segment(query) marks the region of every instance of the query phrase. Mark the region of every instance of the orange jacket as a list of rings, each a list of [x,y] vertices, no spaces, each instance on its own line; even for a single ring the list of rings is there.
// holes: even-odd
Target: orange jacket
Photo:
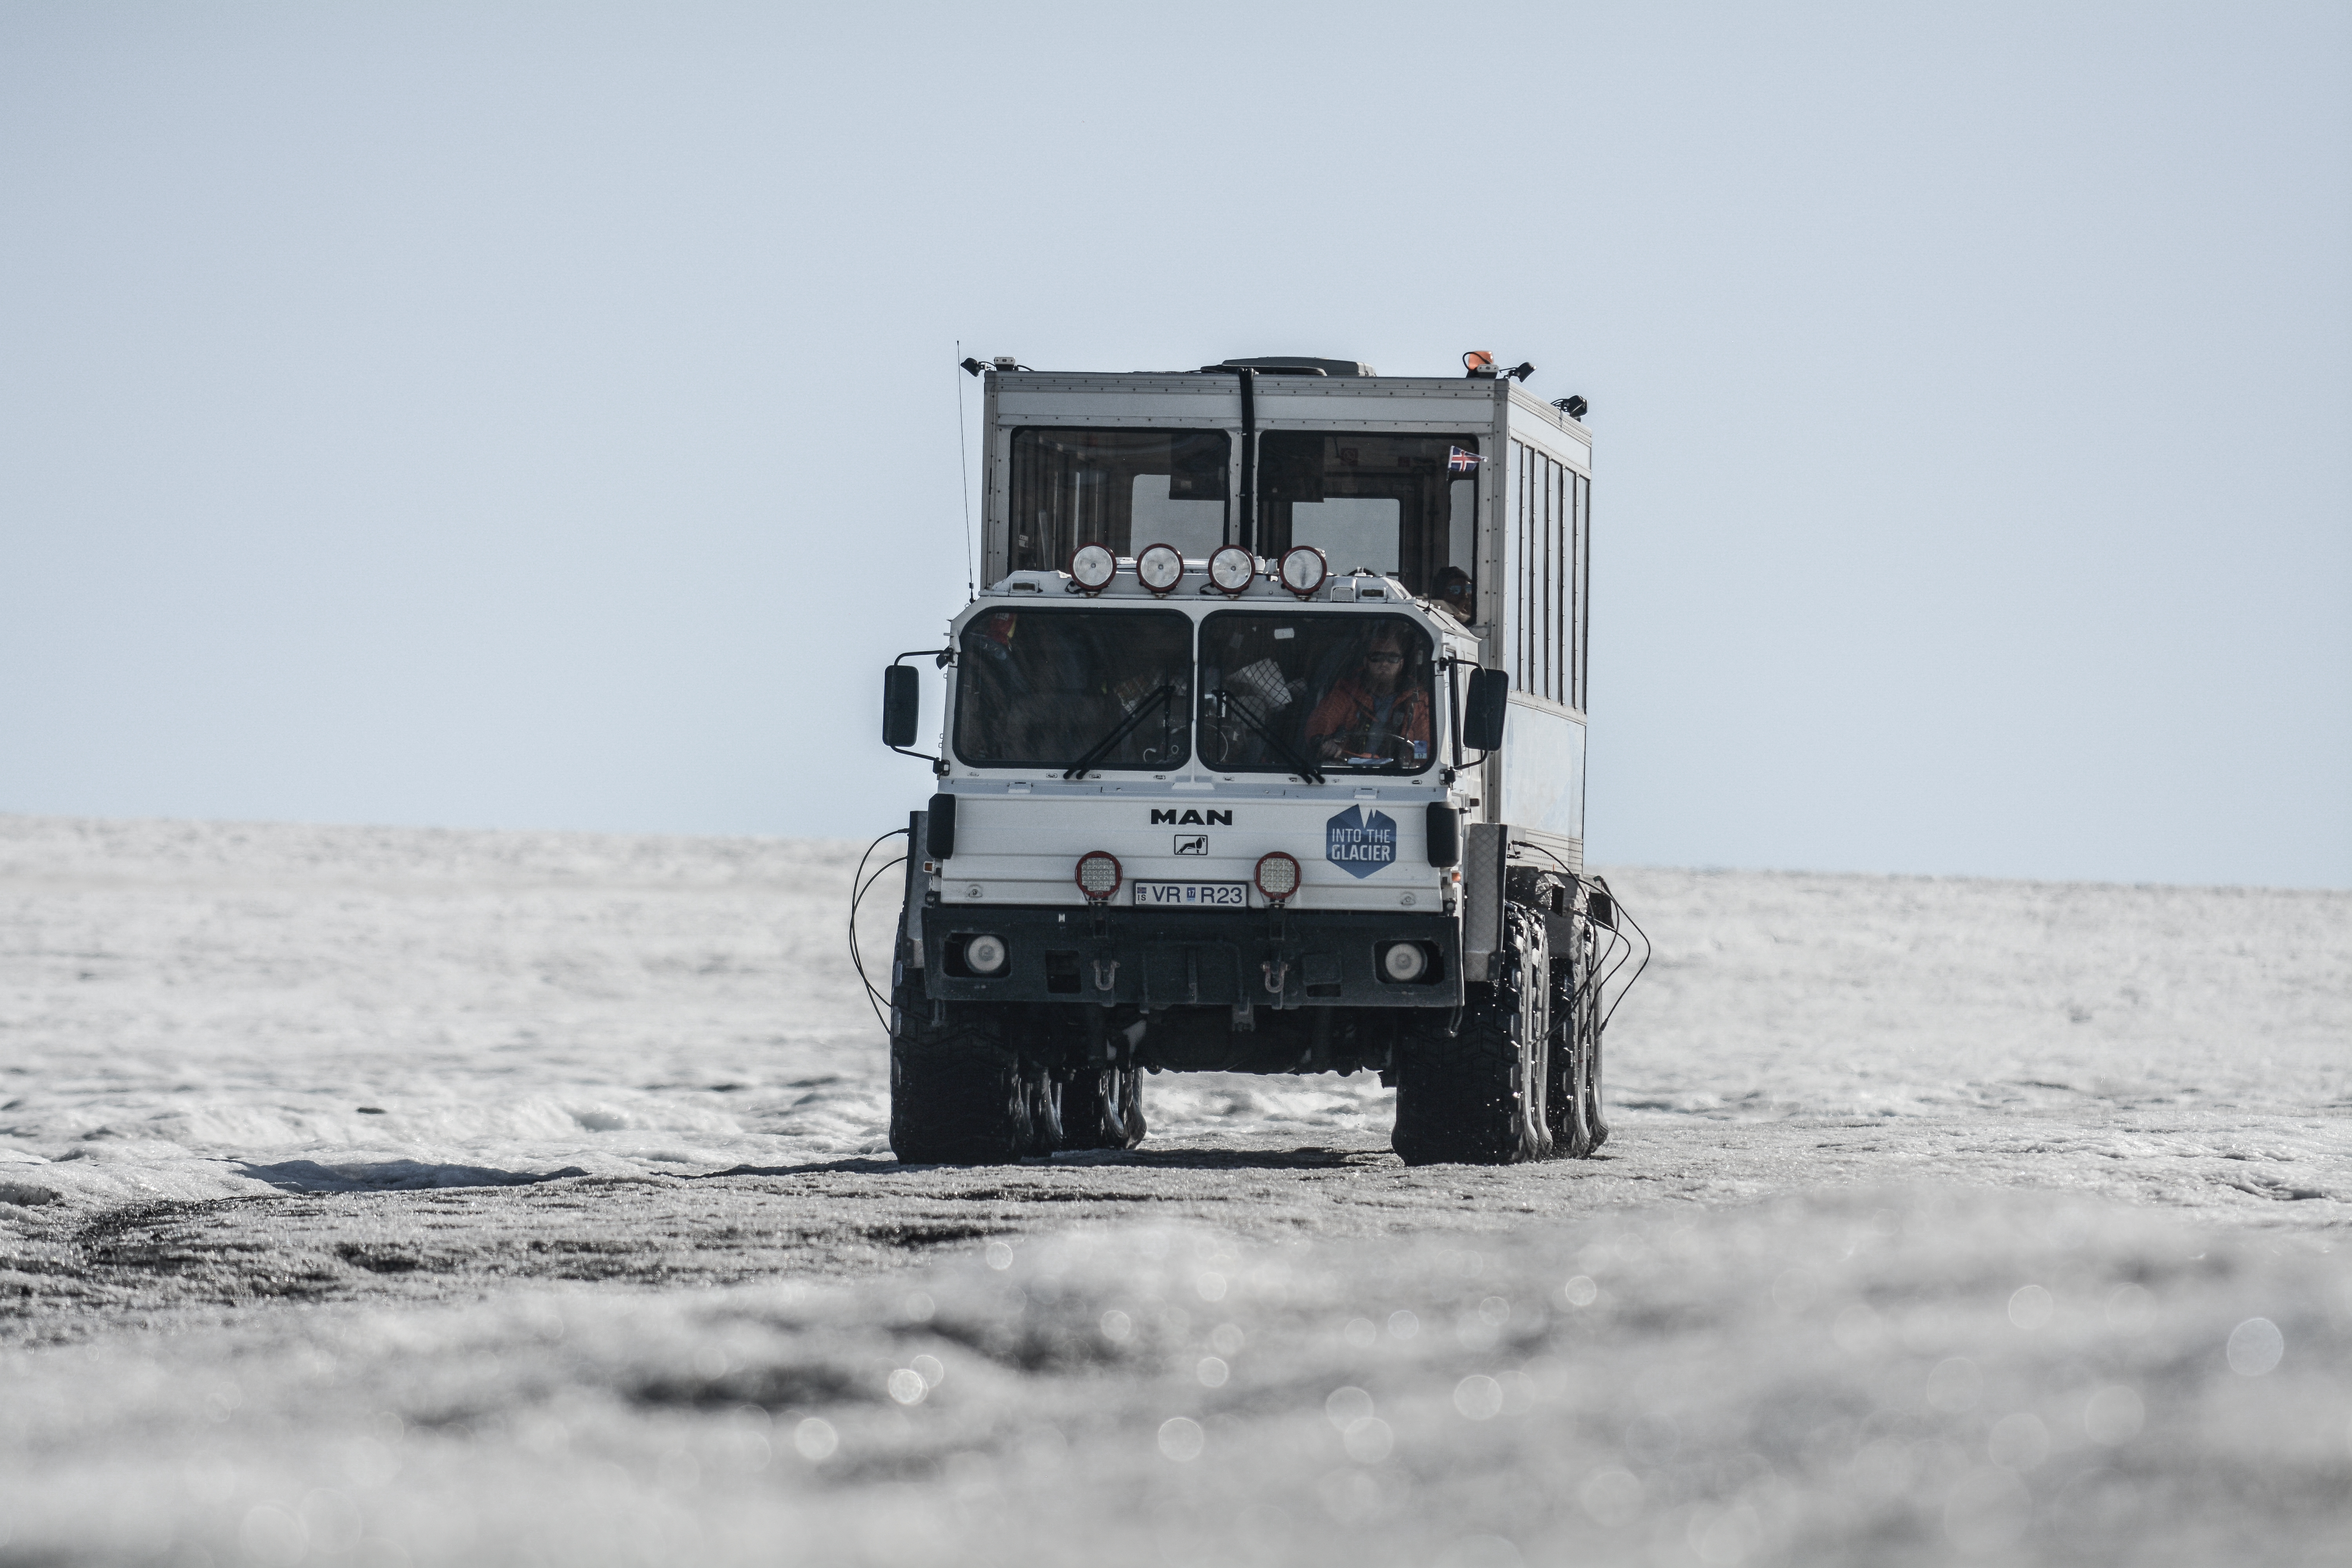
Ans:
[[[1418,744],[1424,758],[1432,731],[1427,691],[1416,683],[1395,694],[1384,725],[1378,724],[1378,698],[1366,688],[1360,676],[1350,675],[1336,684],[1309,717],[1307,726],[1307,740],[1316,744],[1333,735],[1367,738],[1377,725],[1390,734]]]

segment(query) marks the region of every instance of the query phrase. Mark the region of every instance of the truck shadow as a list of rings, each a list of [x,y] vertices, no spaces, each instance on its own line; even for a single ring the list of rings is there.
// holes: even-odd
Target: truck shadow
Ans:
[[[518,1171],[474,1165],[402,1159],[342,1162],[331,1164],[300,1159],[268,1163],[235,1161],[236,1173],[268,1184],[280,1192],[311,1194],[422,1191],[457,1188],[526,1186],[585,1176],[590,1173],[575,1164],[551,1171]]]
[[[771,1166],[743,1165],[686,1176],[688,1180],[842,1174],[885,1176],[898,1173],[967,1171],[976,1173],[1068,1169],[1204,1170],[1333,1170],[1395,1164],[1396,1157],[1386,1149],[1305,1146],[1294,1148],[1201,1149],[1171,1148],[1058,1152],[1050,1159],[1030,1159],[1008,1165],[908,1164],[890,1158],[861,1157]]]

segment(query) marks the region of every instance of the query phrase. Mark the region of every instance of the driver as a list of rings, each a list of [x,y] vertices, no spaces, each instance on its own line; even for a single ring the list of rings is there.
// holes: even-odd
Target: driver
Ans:
[[[1338,682],[1309,716],[1305,732],[1321,758],[1363,766],[1384,766],[1393,763],[1423,763],[1428,759],[1431,730],[1429,700],[1424,687],[1405,681],[1405,635],[1391,626],[1375,630],[1356,671]]]

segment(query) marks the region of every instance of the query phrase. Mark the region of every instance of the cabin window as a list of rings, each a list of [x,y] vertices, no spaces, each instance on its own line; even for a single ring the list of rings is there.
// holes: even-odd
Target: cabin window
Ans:
[[[1229,513],[1231,437],[1222,430],[1033,428],[1016,429],[1011,443],[1010,559],[1013,570],[1061,570],[1078,544],[1101,542],[1125,557],[1154,543],[1169,543],[1189,558],[1205,557],[1225,542]]]
[[[1590,567],[1590,480],[1537,447],[1515,441],[1511,446],[1509,572],[1516,586],[1508,637],[1515,688],[1581,712],[1586,701],[1585,668],[1589,648],[1586,604]]]
[[[1432,594],[1440,570],[1451,563],[1474,571],[1475,468],[1455,454],[1475,458],[1479,443],[1469,435],[1432,436],[1306,431],[1268,431],[1259,438],[1259,553],[1272,558],[1298,544],[1321,549],[1336,574],[1362,569],[1398,575],[1415,595]]]

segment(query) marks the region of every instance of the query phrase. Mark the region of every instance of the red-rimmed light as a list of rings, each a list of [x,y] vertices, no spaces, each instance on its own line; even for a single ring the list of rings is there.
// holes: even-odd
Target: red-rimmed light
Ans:
[[[1135,566],[1138,580],[1154,594],[1168,594],[1179,585],[1184,574],[1184,563],[1181,552],[1173,546],[1161,543],[1149,546],[1136,556]]]
[[[1079,588],[1089,594],[1097,593],[1109,584],[1117,574],[1118,558],[1111,549],[1100,543],[1081,544],[1072,552],[1067,568],[1069,574]]]
[[[1301,879],[1301,872],[1298,861],[1287,853],[1278,851],[1266,854],[1257,862],[1254,876],[1258,889],[1269,901],[1278,904],[1286,900],[1297,891]]]
[[[1105,903],[1117,893],[1123,880],[1123,873],[1118,860],[1107,851],[1094,851],[1082,856],[1076,863],[1076,882],[1089,902]]]
[[[1281,557],[1278,569],[1279,579],[1284,588],[1303,598],[1311,595],[1321,586],[1328,574],[1328,561],[1321,551],[1312,546],[1302,545],[1293,547]]]
[[[1257,574],[1257,561],[1251,552],[1238,545],[1225,545],[1212,553],[1208,563],[1208,574],[1213,584],[1220,591],[1229,595],[1236,595],[1246,590]]]

